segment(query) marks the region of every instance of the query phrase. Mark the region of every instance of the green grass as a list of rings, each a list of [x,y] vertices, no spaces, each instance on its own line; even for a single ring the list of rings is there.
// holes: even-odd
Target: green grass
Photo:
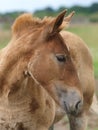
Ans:
[[[98,130],[98,128],[93,129],[96,130]]]
[[[68,30],[78,35],[83,39],[90,49],[91,51],[91,53],[93,57],[94,68],[95,76],[98,77],[98,24],[93,25],[95,24],[91,25],[86,25],[78,26],[80,25],[71,27],[70,26]]]
[[[88,130],[98,130],[98,128],[91,128],[93,129],[88,128]]]
[[[8,43],[11,37],[11,32],[8,30],[0,30],[0,49],[6,46]]]

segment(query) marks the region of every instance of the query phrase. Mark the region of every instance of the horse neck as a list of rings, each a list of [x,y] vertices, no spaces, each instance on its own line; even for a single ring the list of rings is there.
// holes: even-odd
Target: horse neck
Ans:
[[[9,45],[2,50],[1,49],[0,56],[0,95],[4,94],[8,91],[10,91],[8,90],[14,86],[17,86],[18,83],[21,87],[22,80],[23,82],[25,77],[24,70],[28,69],[27,68],[28,61],[30,58],[31,53],[29,53],[34,51],[30,51],[30,47],[25,49],[26,48],[22,48],[21,45],[18,44],[17,46],[13,44],[10,43]]]
[[[28,61],[29,57],[28,55],[26,56],[21,55],[21,57],[19,57],[19,52],[20,53],[22,54],[22,51],[18,52],[20,51],[17,52],[18,54],[14,53],[14,47],[12,50],[12,47],[8,46],[1,51],[0,60],[0,106],[6,106],[10,101],[10,105],[13,104],[12,106],[15,106],[15,104],[24,104],[25,107],[26,105],[25,101],[26,102],[29,102],[29,99],[31,102],[32,95],[31,97],[32,93],[31,93],[34,85],[35,87],[36,85],[31,77],[28,76],[25,72],[25,71],[27,68]],[[30,87],[31,86],[33,87]]]

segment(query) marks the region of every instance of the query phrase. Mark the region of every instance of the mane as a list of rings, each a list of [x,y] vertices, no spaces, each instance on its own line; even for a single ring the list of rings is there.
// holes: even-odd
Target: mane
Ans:
[[[23,30],[25,30],[31,27],[33,28],[37,28],[42,27],[51,22],[54,18],[52,17],[45,17],[42,19],[41,19],[37,17],[32,16],[32,14],[26,13],[24,14],[23,14],[16,19],[12,27],[12,32],[15,33],[19,32]]]

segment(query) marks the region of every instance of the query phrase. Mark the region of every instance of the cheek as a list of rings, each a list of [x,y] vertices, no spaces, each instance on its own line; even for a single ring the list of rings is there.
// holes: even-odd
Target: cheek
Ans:
[[[58,65],[55,63],[56,62],[46,57],[42,57],[44,58],[39,58],[33,62],[30,63],[29,70],[33,75],[36,80],[42,84],[43,82],[45,84],[46,82],[46,84],[50,81],[56,79],[58,79],[59,75],[59,70]]]

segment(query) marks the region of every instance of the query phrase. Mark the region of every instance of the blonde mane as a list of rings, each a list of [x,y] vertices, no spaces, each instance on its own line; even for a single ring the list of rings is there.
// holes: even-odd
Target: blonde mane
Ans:
[[[15,33],[19,32],[23,30],[25,30],[29,28],[37,28],[45,26],[46,24],[51,22],[54,18],[52,17],[45,17],[42,19],[41,19],[37,17],[32,16],[32,14],[26,13],[17,18],[12,27],[12,32]]]

